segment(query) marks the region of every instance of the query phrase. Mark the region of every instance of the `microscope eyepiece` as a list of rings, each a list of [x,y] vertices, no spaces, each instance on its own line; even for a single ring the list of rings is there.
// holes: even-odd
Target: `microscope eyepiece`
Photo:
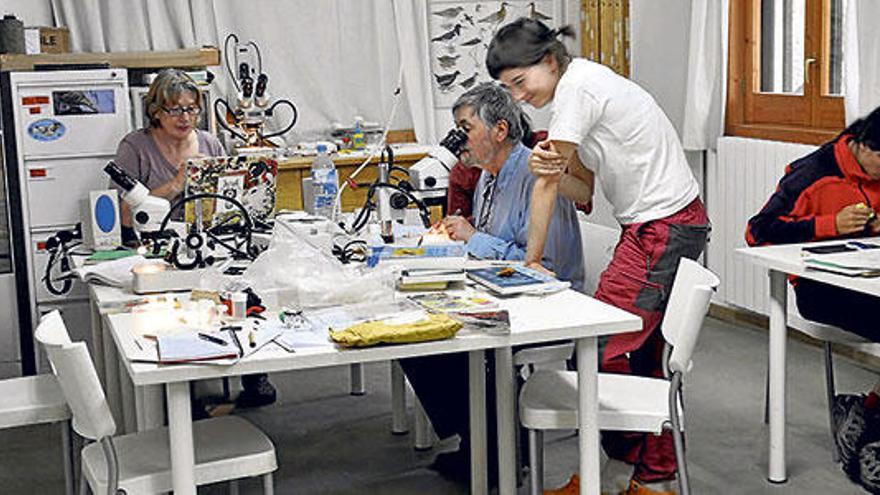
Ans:
[[[126,191],[130,191],[137,185],[137,181],[133,178],[114,162],[110,160],[104,168],[104,172],[107,173],[114,182]]]
[[[467,133],[457,127],[450,130],[440,143],[440,145],[448,150],[457,157],[459,156],[463,147],[466,143],[468,139]]]

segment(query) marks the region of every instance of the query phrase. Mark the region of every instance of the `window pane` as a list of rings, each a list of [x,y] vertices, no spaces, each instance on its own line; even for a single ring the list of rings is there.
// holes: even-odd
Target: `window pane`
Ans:
[[[803,94],[804,76],[804,54],[805,0],[761,0],[760,88],[763,93]]]
[[[829,62],[828,87],[828,95],[840,96],[844,94],[843,81],[843,41],[842,28],[845,9],[847,0],[829,0],[830,6],[830,20],[829,24],[830,30],[829,41],[830,45],[829,50],[830,57]]]

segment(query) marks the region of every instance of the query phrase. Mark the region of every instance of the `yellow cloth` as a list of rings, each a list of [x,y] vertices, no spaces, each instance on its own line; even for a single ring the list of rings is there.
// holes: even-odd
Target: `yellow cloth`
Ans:
[[[360,323],[339,331],[330,330],[331,339],[344,347],[364,347],[384,343],[407,343],[437,340],[453,337],[462,326],[461,323],[444,314],[434,314],[428,313],[426,318],[415,322],[393,325],[378,321]]]

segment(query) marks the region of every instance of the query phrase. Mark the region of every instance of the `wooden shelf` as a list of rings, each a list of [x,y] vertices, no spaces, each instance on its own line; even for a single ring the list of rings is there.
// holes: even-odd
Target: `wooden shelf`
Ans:
[[[220,53],[217,47],[204,47],[196,49],[186,49],[167,51],[84,53],[42,54],[35,55],[9,54],[0,55],[0,71],[28,71],[33,70],[35,65],[109,64],[110,68],[130,68],[147,69],[171,67],[186,68],[196,68],[220,65]]]
[[[314,156],[298,156],[279,160],[279,170],[300,169],[310,169],[311,165],[315,158]],[[352,156],[341,154],[336,154],[331,157],[334,163],[338,167],[343,167],[361,165],[365,159],[365,156],[358,155]],[[395,163],[399,161],[408,164],[414,163],[427,155],[427,153],[421,152],[408,152],[395,155]],[[374,164],[379,161],[379,157],[374,157],[370,163]]]
[[[279,172],[277,180],[277,209],[303,210],[302,180],[310,175],[310,169],[314,156],[309,157],[295,157],[279,161]],[[365,156],[346,156],[334,155],[332,158],[336,166],[340,184],[347,180],[350,175],[364,160]],[[363,206],[366,196],[367,188],[348,189],[343,192],[341,199],[342,210],[347,212]],[[425,151],[415,151],[409,150],[395,155],[395,164],[404,168],[408,168],[426,155]],[[368,166],[356,178],[358,182],[368,183],[374,181],[377,176],[376,167]],[[375,158],[371,163],[377,163]]]

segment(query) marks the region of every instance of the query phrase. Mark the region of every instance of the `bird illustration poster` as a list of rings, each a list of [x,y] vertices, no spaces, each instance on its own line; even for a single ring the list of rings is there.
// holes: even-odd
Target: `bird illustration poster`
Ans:
[[[464,0],[431,0],[428,8],[432,79],[434,100],[436,108],[449,108],[461,94],[479,83],[492,80],[485,67],[486,52],[493,36],[499,28],[521,17],[528,17],[539,20],[554,28],[561,24],[560,17],[561,8],[559,0],[468,1]]]

